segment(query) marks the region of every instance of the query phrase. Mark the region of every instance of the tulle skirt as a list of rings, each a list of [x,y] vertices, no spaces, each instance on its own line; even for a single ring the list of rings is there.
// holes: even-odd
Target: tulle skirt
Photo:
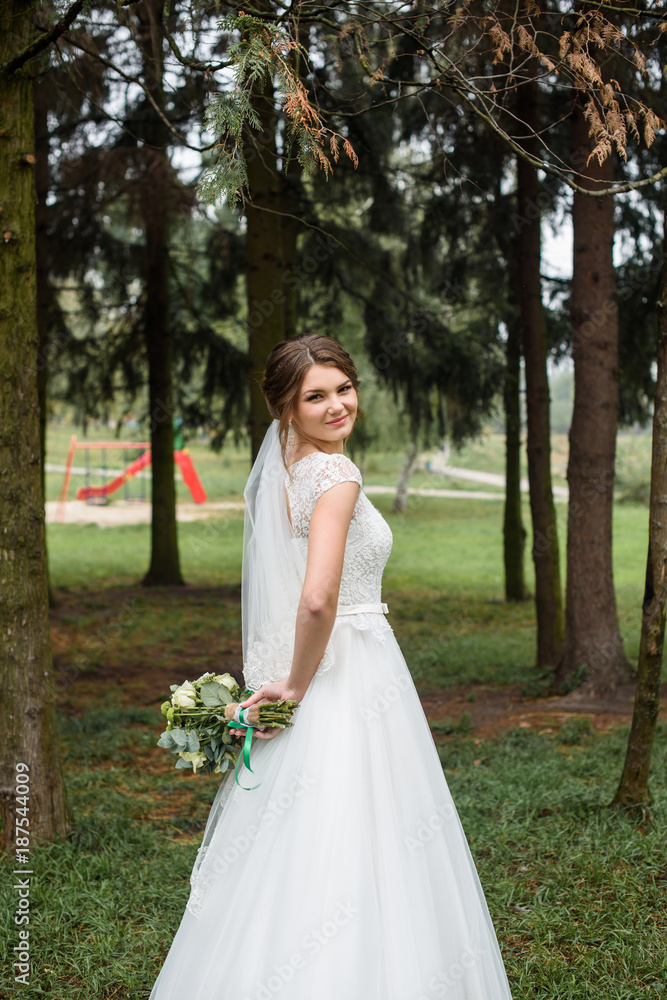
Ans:
[[[245,785],[262,784],[250,791],[239,789],[231,775],[221,787],[212,806],[192,877],[192,891],[184,915],[149,1000],[404,1000],[512,1000],[494,929],[471,854],[445,779],[430,731],[406,664],[392,631],[380,637],[346,622],[334,633],[335,664],[313,679],[297,711],[294,726],[268,741],[253,740],[251,759],[254,775],[241,768],[240,777]]]

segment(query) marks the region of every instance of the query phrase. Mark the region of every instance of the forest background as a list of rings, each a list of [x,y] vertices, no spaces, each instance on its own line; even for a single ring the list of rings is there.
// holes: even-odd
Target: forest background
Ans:
[[[395,544],[385,583],[394,626],[410,664],[489,897],[516,996],[620,998],[659,994],[665,983],[664,723],[660,716],[667,554],[667,330],[665,318],[665,13],[663,3],[606,2],[220,3],[4,0],[0,8],[0,524],[1,530],[0,677],[8,707],[0,741],[7,990],[16,987],[13,867],[31,861],[32,950],[26,987],[37,996],[145,996],[177,923],[214,782],[169,775],[155,742],[168,685],[220,665],[241,675],[239,601],[242,486],[269,420],[258,378],[272,344],[307,330],[337,337],[359,363],[366,416],[348,444],[371,496],[393,526]],[[72,432],[83,442],[149,442],[153,468],[84,525],[57,506]],[[175,472],[174,453],[186,445],[210,497],[196,512]],[[572,230],[571,266],[559,272],[544,261],[543,242]],[[70,486],[102,485],[115,460],[98,450]],[[141,523],[97,527],[104,513],[142,508]],[[168,925],[164,921],[164,881],[175,883]]]

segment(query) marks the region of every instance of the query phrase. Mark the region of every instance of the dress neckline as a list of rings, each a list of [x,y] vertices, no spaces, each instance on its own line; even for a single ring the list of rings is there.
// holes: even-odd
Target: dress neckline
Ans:
[[[322,451],[318,451],[309,453],[298,460],[290,464],[287,468],[288,473],[296,466],[307,459],[315,455],[326,455],[331,456],[341,454],[339,455],[343,455],[346,453],[342,452],[329,453]]]

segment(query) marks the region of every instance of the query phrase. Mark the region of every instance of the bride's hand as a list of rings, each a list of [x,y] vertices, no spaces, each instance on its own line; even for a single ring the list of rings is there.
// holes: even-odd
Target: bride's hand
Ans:
[[[256,728],[253,729],[255,738],[260,739],[271,739],[278,735],[283,730],[279,727],[267,727],[263,730]],[[245,737],[246,730],[241,728],[241,730],[230,727],[230,732],[233,736],[237,736],[241,738]]]
[[[263,685],[248,698],[240,704],[244,708],[257,703],[262,703],[273,702],[281,700],[300,700],[296,692],[287,685],[285,680],[277,682]]]
[[[296,693],[283,681],[263,685],[247,699],[239,704],[244,708],[257,703],[262,704],[282,700],[299,700]],[[261,731],[255,727],[254,734],[257,739],[273,739],[283,730],[279,727],[268,727]],[[245,736],[245,730],[229,728],[232,735],[241,737]]]

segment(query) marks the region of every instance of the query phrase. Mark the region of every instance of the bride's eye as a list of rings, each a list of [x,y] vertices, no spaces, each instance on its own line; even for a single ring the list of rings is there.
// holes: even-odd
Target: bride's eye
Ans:
[[[348,390],[352,388],[351,384],[347,384],[347,385],[341,387],[341,388],[339,391],[343,392]]]

